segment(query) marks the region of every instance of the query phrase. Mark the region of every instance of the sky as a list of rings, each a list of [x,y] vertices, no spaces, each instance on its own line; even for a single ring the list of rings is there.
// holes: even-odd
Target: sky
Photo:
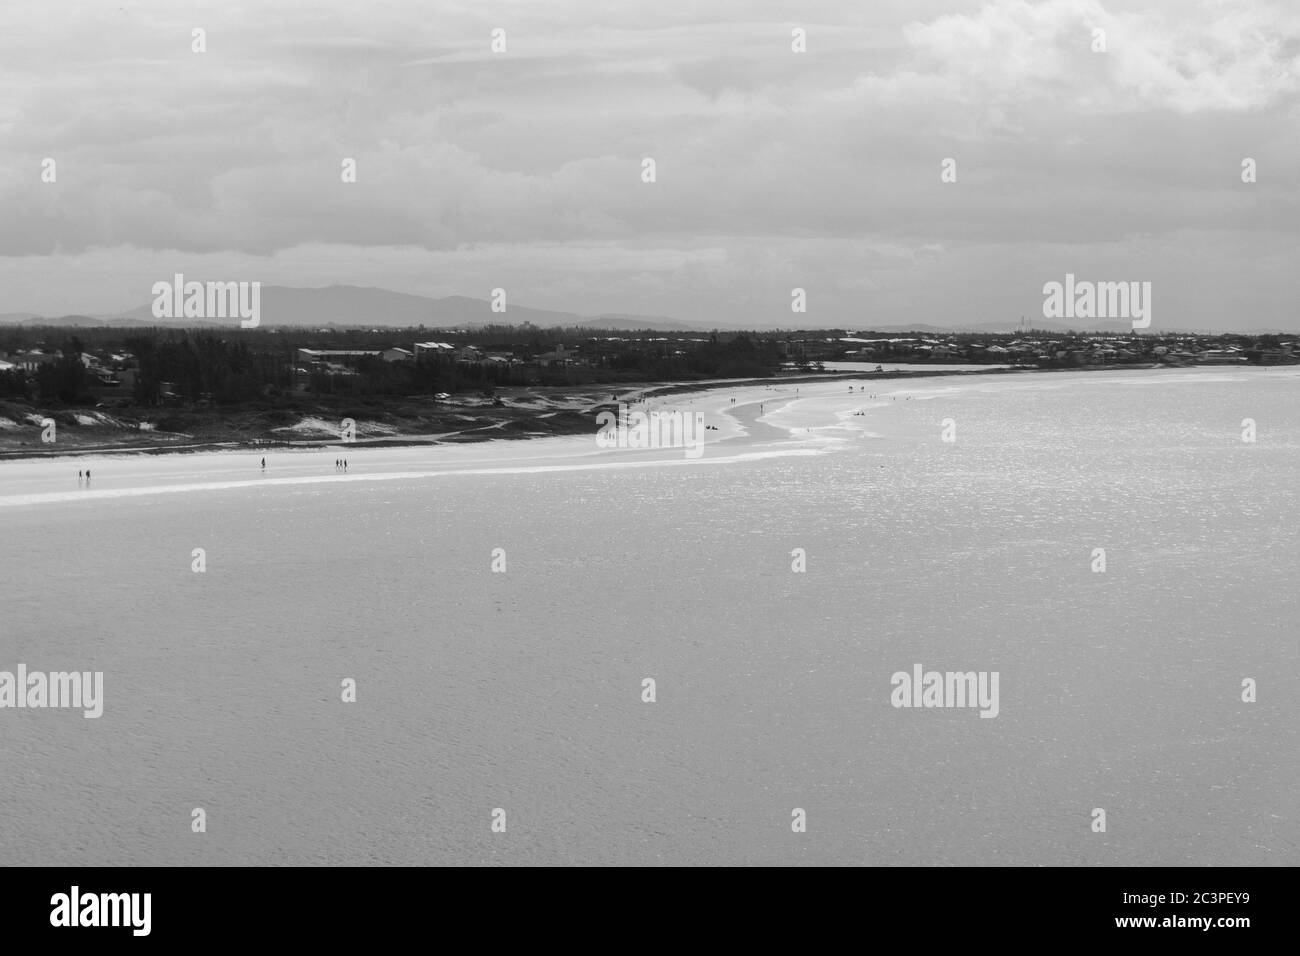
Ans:
[[[844,2],[557,0],[457,3],[224,0],[220,3],[5,0],[0,7],[0,312],[113,314],[152,302],[152,284],[172,277],[314,287],[344,283],[426,295],[487,297],[504,287],[509,303],[588,314],[641,313],[703,323],[862,328],[902,323],[973,324],[1043,316],[1044,284],[1065,279],[1151,282],[1151,330],[1300,328],[1295,281],[1300,250],[1300,4],[1290,0],[1040,0],[848,0]],[[792,289],[805,289],[806,313],[791,313]],[[792,50],[795,29],[806,31],[806,52]],[[643,181],[644,159],[655,160],[654,182]],[[504,31],[505,52],[493,51],[493,30]]]

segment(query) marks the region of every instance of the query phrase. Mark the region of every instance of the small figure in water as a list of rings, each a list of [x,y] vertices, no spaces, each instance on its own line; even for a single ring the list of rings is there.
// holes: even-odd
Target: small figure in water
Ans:
[[[91,476],[91,472],[88,468],[85,473],[86,480],[89,481]]]
[[[261,468],[265,470],[266,464],[264,456],[261,460]]]
[[[343,467],[345,471],[346,471],[348,467],[348,463],[346,459],[344,459],[343,462]]]
[[[79,469],[78,475],[79,483],[82,479],[83,477],[83,472]]]

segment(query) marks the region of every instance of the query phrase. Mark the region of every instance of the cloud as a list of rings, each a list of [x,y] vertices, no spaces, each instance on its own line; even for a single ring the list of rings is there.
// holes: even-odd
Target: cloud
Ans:
[[[907,311],[906,299],[964,301],[974,262],[1002,277],[988,288],[1017,288],[1025,249],[1036,243],[1073,249],[1081,268],[1114,262],[1113,249],[1180,251],[1183,264],[1213,254],[1235,263],[1262,242],[1296,250],[1300,20],[1289,4],[1210,1],[1104,5],[1096,0],[820,4],[808,29],[808,54],[789,50],[797,10],[778,2],[614,7],[593,3],[507,3],[487,9],[450,4],[232,3],[219,7],[154,2],[52,5],[15,0],[0,47],[0,83],[16,93],[0,106],[1,274],[44,275],[0,311],[128,308],[141,300],[103,302],[103,256],[147,287],[153,265],[185,259],[234,270],[261,263],[266,281],[337,282],[482,293],[456,277],[518,264],[539,297],[519,303],[580,311],[639,311],[649,294],[658,310],[739,320],[789,296],[768,279],[800,283],[833,315]],[[1280,269],[1263,301],[1281,323],[1290,271]],[[313,278],[302,250],[351,249]],[[1245,155],[1260,161],[1260,182],[1244,187],[1238,174]],[[658,182],[640,182],[640,161],[650,155],[658,163]],[[490,52],[489,31],[507,29],[508,54]],[[194,26],[208,30],[208,53],[189,51]],[[39,181],[44,157],[57,159],[58,183]],[[940,183],[940,162],[957,160],[958,182]],[[340,181],[343,158],[357,160],[358,182]],[[1105,29],[1106,52],[1093,52],[1093,28]],[[1196,287],[1204,273],[1190,266],[1184,281]],[[641,265],[628,250],[654,250]]]

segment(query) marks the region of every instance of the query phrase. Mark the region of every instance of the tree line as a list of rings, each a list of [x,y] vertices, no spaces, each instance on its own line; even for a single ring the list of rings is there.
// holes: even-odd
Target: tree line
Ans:
[[[43,363],[33,371],[0,372],[0,398],[19,398],[41,403],[86,404],[109,397],[148,407],[169,403],[235,405],[292,396],[402,397],[471,391],[492,393],[498,387],[583,385],[632,381],[674,381],[716,377],[766,377],[778,371],[783,358],[778,340],[746,333],[717,333],[688,337],[652,333],[599,336],[584,328],[581,340],[570,334],[579,330],[496,327],[468,333],[404,330],[319,332],[286,330],[242,330],[235,335],[207,330],[161,329],[132,330],[110,329],[17,329],[0,334],[0,351],[19,352],[37,348],[52,352],[46,342],[61,334],[57,360]],[[344,374],[301,362],[297,349],[379,350],[399,342],[408,349],[423,336],[456,345],[472,344],[483,351],[507,353],[520,361],[470,363],[441,357],[391,363],[376,356],[357,359]],[[119,392],[106,388],[81,357],[90,351],[111,371],[110,353],[130,354],[116,374],[132,382]],[[572,363],[534,361],[561,341],[580,361]]]

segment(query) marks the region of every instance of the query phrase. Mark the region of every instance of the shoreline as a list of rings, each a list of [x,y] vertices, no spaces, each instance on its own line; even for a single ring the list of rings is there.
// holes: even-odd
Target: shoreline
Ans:
[[[141,439],[146,433],[123,430],[121,437],[131,436],[135,441],[121,440],[44,449],[24,442],[17,446],[5,443],[6,432],[0,431],[0,462],[112,456],[192,455],[221,452],[317,451],[330,448],[397,448],[478,444],[496,440],[514,440],[581,435],[595,430],[594,415],[617,404],[734,388],[810,384],[850,379],[870,381],[980,375],[1016,375],[1034,373],[1128,371],[1163,368],[1155,365],[1114,365],[1063,369],[1030,367],[1018,368],[973,366],[963,369],[810,372],[764,378],[724,379],[615,386],[611,388],[529,388],[530,397],[554,403],[536,410],[522,406],[447,405],[445,410],[465,420],[465,427],[448,431],[427,431],[360,436],[348,442],[338,437],[231,440],[203,440],[160,443]],[[221,420],[220,412],[204,412],[210,419]],[[63,414],[85,414],[85,409],[72,409]],[[298,413],[303,423],[316,416]],[[505,413],[515,413],[513,417],[497,417]],[[187,439],[185,433],[171,433]]]
[[[632,469],[717,467],[785,457],[819,456],[884,441],[881,450],[917,438],[912,407],[943,396],[1053,387],[1051,380],[1023,378],[965,378],[900,370],[869,381],[854,373],[668,384],[630,390],[620,398],[636,413],[690,415],[706,430],[703,455],[686,453],[681,433],[655,442],[612,449],[598,443],[595,418],[572,416],[583,424],[580,432],[545,442],[462,440],[390,436],[370,444],[298,441],[275,448],[225,445],[190,446],[183,455],[174,446],[151,453],[122,448],[10,459],[0,463],[0,509],[185,492],[222,492],[302,486],[316,487],[471,476],[495,476]],[[1111,379],[1119,389],[1156,381],[1193,385],[1198,375],[1154,376],[1132,372]],[[1092,380],[1105,391],[1106,381],[1075,374],[1060,382],[1069,388]],[[612,394],[603,393],[607,409]],[[1235,382],[1255,379],[1238,375]]]

